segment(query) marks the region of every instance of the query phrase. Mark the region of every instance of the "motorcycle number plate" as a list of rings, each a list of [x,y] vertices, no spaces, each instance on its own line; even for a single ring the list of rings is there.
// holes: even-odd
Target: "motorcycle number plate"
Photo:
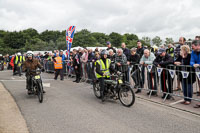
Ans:
[[[38,76],[35,76],[35,79],[40,79],[40,75],[36,75]]]
[[[119,84],[122,84],[124,82],[122,80],[118,80]]]

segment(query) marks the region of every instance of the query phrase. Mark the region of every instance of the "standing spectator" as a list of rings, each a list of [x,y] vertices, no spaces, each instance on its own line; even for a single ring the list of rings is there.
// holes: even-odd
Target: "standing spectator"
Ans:
[[[123,54],[123,50],[122,49],[118,49],[117,52],[115,59],[115,62],[117,66],[125,65],[127,62],[127,57]]]
[[[115,54],[111,48],[108,52],[108,57],[111,61],[112,62],[116,61],[115,60]]]
[[[88,60],[87,67],[88,81],[87,80],[88,84],[92,79],[93,78],[92,75],[93,77],[92,73],[92,69],[95,59],[95,55],[92,50],[93,49],[89,49],[88,52]]]
[[[108,52],[108,59],[112,60],[111,61],[111,67],[114,68],[115,68],[115,54],[111,48]],[[114,72],[114,71],[110,71],[112,75]],[[114,70],[114,69],[113,68],[113,70]]]
[[[130,53],[130,51],[127,47],[126,49],[126,45],[127,44],[123,43],[121,45],[123,52],[123,54],[125,54],[127,58],[128,59],[129,59]]]
[[[175,55],[174,56],[175,62],[176,60],[180,55],[180,47],[184,45],[185,45],[186,39],[184,37],[180,37],[179,40],[179,44],[176,48],[174,52]],[[181,90],[181,86],[180,82],[181,78],[180,80],[181,73],[180,72],[176,72],[177,76],[177,88],[174,90],[177,91]],[[182,70],[181,69],[181,67],[177,66],[176,69],[178,71]]]
[[[200,40],[195,40],[192,42],[193,48],[193,52],[192,50],[191,56],[190,65],[194,67],[196,70],[197,71],[199,71],[200,65]],[[200,108],[200,104],[197,104],[193,107],[197,108]],[[200,90],[199,91],[200,93]],[[199,96],[199,93],[198,94]]]
[[[180,37],[179,40],[178,44],[180,44],[175,48],[174,52],[174,56],[176,60],[180,54],[180,47],[185,44],[186,40],[186,38],[182,37]]]
[[[196,35],[195,40],[200,40],[200,36],[197,36]]]
[[[156,90],[151,93],[153,94],[151,95],[156,95],[156,92],[155,91],[157,91],[156,76],[154,68],[152,66],[150,73],[148,70],[147,73],[148,86],[149,90]],[[147,65],[152,65],[154,60],[155,60],[155,55],[153,53],[149,53],[151,52],[147,49],[145,49],[144,52],[144,54],[140,60],[140,64],[144,66],[145,67],[149,66]],[[135,92],[138,93],[142,91],[139,89]],[[150,93],[151,92],[146,93],[149,95]],[[145,83],[140,83],[143,84]]]
[[[133,79],[135,83],[135,84],[134,88],[138,88],[139,84],[139,76],[140,78],[139,74],[139,70],[138,65],[140,60],[140,56],[136,53],[136,48],[132,48],[131,50],[131,54],[129,59],[128,60],[127,64],[131,66],[131,72],[130,72]]]
[[[88,51],[85,49],[82,50],[82,55],[80,59],[81,60],[82,68],[83,72],[81,73],[83,74],[82,77],[83,81],[85,81],[87,77],[87,72],[86,67],[88,59]]]
[[[97,53],[95,52],[99,52],[98,47],[96,47],[94,52]]]
[[[144,50],[145,49],[142,45],[141,41],[138,40],[137,43],[137,49],[136,53],[139,54],[140,58],[143,56]]]
[[[168,44],[168,49],[166,50],[167,54],[169,54],[173,59],[174,55],[174,49],[172,44]]]
[[[62,71],[65,75],[66,73],[66,57],[63,53],[63,50],[60,50],[60,55],[58,55],[62,58],[62,62],[63,68],[62,67],[63,70]]]
[[[107,45],[108,48],[105,50],[109,51],[111,48],[115,54],[116,52],[116,50],[112,47],[110,42],[108,40]]]
[[[59,53],[56,53],[56,57],[53,59],[54,61],[55,77],[54,78],[56,81],[59,74],[60,76],[60,80],[64,80],[63,71],[62,70],[63,66],[62,63],[62,59],[59,55]]]
[[[14,59],[14,70],[13,75],[16,75],[16,71],[18,71],[19,75],[20,76],[21,76],[21,72],[19,71],[19,67],[23,68],[21,67],[23,66],[21,66],[25,60],[25,57],[23,56],[22,55],[20,52],[18,52]],[[17,65],[22,64],[19,66]]]
[[[81,65],[80,58],[79,54],[75,48],[73,51],[74,56],[73,57],[73,66],[75,70],[76,78],[76,80],[72,82],[74,82],[79,83],[81,78]]]
[[[191,100],[193,92],[193,84],[196,80],[194,68],[190,68],[186,66],[182,66],[181,70],[184,71],[188,71],[189,73],[188,77],[187,78],[183,78],[181,74],[181,77],[182,85],[184,97],[184,102],[182,102],[183,104],[188,105],[191,103]],[[188,45],[185,45],[181,46],[180,56],[178,58],[175,63],[177,65],[190,65],[190,61],[191,57],[190,53],[190,49]]]
[[[138,40],[137,43],[137,49],[136,53],[140,56],[140,60],[141,59],[144,53],[145,48],[143,47],[141,41]],[[141,71],[141,76],[142,82],[141,80],[142,83],[140,87],[143,88],[144,88],[145,75],[144,74],[145,68],[146,67],[142,66]]]
[[[162,48],[158,50],[158,55],[154,61],[153,63],[156,67],[160,67],[164,68],[161,74],[161,87],[163,94],[162,98],[166,98],[165,97],[168,99],[172,98],[170,97],[172,96],[168,94],[168,96],[167,93],[172,93],[173,81],[173,80],[170,75],[169,71],[168,71],[165,69],[169,67],[166,67],[171,64],[173,64],[173,62],[174,62],[172,57],[171,56],[167,54],[165,49]],[[167,80],[168,85],[168,89],[167,86],[166,82]],[[167,97],[165,96],[167,95]]]
[[[121,45],[123,52],[123,53],[127,58],[128,60],[130,57],[130,51],[127,47],[126,49],[126,45],[127,44],[123,43]],[[126,74],[126,78],[128,82],[129,80],[129,74],[130,66],[127,65],[128,70]]]
[[[127,59],[125,55],[124,53],[123,55],[123,50],[122,49],[118,49],[117,52],[115,59],[116,69],[116,70],[124,73],[124,77],[123,77],[126,82],[128,78],[127,77],[128,68],[127,63]]]

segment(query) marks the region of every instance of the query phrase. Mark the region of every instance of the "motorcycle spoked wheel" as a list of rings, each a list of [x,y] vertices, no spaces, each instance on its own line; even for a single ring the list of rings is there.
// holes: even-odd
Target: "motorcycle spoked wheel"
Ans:
[[[126,85],[125,86],[121,86],[120,91],[119,89],[118,95],[119,99],[123,106],[128,107],[132,106],[134,104],[135,100],[135,95],[131,87]]]
[[[101,97],[100,89],[99,82],[95,82],[94,84],[93,82],[93,88],[94,94],[99,100]]]

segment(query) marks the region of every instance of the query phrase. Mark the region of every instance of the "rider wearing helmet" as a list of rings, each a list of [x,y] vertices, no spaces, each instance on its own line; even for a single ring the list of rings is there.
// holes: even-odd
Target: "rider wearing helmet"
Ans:
[[[43,71],[43,68],[41,64],[40,64],[38,60],[33,57],[33,53],[32,51],[28,51],[26,55],[27,57],[27,58],[23,65],[23,71],[26,71],[26,88],[28,90],[28,94],[32,94],[32,87],[31,89],[32,85],[32,83],[31,79],[32,81],[32,76],[33,76],[37,73],[33,72],[31,72],[32,71],[37,69],[38,68],[42,69]],[[28,73],[27,71],[29,71]]]
[[[104,90],[105,86],[104,79],[109,79],[110,77],[110,72],[111,66],[110,68],[111,64],[110,66],[111,62],[111,60],[107,58],[107,56],[108,52],[106,50],[102,50],[101,53],[101,57],[100,59],[96,61],[96,77],[98,78],[100,86],[100,90],[102,102],[104,102],[104,94],[105,88]]]

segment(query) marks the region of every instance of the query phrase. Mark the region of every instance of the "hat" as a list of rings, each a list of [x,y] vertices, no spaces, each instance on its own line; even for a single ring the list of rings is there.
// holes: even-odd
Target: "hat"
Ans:
[[[160,54],[164,52],[165,52],[167,51],[163,48],[160,48],[157,53]]]
[[[63,50],[60,50],[60,52],[63,52]]]
[[[108,45],[111,44],[109,40],[106,44]]]

